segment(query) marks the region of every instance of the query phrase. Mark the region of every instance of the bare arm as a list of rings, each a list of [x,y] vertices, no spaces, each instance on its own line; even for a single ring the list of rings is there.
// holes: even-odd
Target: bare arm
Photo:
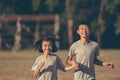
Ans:
[[[68,71],[74,68],[72,67],[74,66],[67,66],[69,67],[65,67],[64,70],[64,71]]]
[[[68,57],[66,61],[67,64],[72,65],[72,68],[76,70],[77,69],[79,69],[78,65],[79,64],[75,62],[77,61],[75,61],[70,57],[68,55]]]
[[[72,64],[72,59],[69,55],[66,61],[67,64]]]
[[[94,61],[95,64],[101,66],[103,66],[107,67],[114,68],[114,65],[110,62],[104,62],[100,60],[97,58],[95,58]]]
[[[33,75],[34,77],[38,77],[37,76],[41,68],[36,68],[38,69],[34,70]]]
[[[34,70],[33,75],[35,77],[37,77],[41,68],[42,68],[45,62],[41,62],[38,66],[36,70]]]
[[[67,71],[73,69],[78,69],[78,64],[73,60],[71,60],[71,66],[67,67],[65,67],[65,71]]]

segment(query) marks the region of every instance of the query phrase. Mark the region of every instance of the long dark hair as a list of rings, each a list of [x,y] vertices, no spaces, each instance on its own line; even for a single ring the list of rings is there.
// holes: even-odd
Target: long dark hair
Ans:
[[[42,46],[42,42],[45,41],[50,41],[52,44],[52,52],[56,52],[57,51],[57,47],[55,43],[56,41],[56,39],[54,37],[50,36],[45,36],[41,37],[38,41],[36,41],[34,45],[36,50],[37,50],[41,53],[43,53]]]

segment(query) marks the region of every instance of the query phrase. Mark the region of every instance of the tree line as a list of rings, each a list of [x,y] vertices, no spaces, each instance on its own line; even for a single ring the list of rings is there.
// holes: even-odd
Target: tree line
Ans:
[[[93,31],[91,38],[92,39],[96,41],[100,44],[101,48],[120,48],[120,26],[119,28],[120,20],[120,0],[27,0],[23,1],[17,0],[0,0],[0,16],[19,15],[30,15],[49,14],[58,14],[60,17],[60,25],[59,36],[60,48],[62,49],[68,48],[70,44],[68,43],[71,43],[77,40],[78,39],[78,35],[77,37],[75,29],[76,28],[76,24],[80,21],[85,20],[89,20],[92,25]],[[11,29],[10,32],[12,33],[14,29],[10,28]],[[0,29],[1,33],[5,31]],[[71,37],[66,37],[66,36],[70,36]],[[68,33],[70,34],[66,34],[66,32]],[[72,27],[72,29],[69,28]],[[25,39],[26,41],[28,40],[26,39]],[[70,39],[72,38],[73,40]],[[7,25],[6,23],[5,25]],[[74,36],[71,36],[72,35]]]

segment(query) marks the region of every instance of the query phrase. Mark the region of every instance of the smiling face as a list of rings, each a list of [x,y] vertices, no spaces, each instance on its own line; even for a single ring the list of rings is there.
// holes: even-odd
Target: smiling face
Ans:
[[[52,50],[52,45],[50,41],[43,41],[42,44],[42,49],[45,54],[50,54]]]
[[[77,31],[78,35],[80,35],[81,38],[89,38],[89,37],[91,33],[91,31],[87,25],[83,24],[82,24],[80,25],[79,26],[79,27]]]

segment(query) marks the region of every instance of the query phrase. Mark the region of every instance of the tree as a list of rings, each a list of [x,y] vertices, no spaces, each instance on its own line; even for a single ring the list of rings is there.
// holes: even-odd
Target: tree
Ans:
[[[43,14],[50,13],[56,13],[55,9],[59,12],[60,8],[58,8],[58,6],[61,4],[62,0],[32,0],[32,6],[33,12],[37,13],[38,14],[45,13]],[[56,9],[56,6],[57,8],[59,9]]]
[[[101,0],[99,8],[98,19],[97,17],[97,22],[94,22],[97,24],[93,25],[96,27],[94,27],[94,31],[97,37],[97,40],[100,46],[101,46],[101,35],[103,34],[106,29],[106,24],[107,24],[105,20],[105,18],[103,18],[103,16],[104,12],[108,12],[110,14],[115,14],[116,16],[116,10],[115,12],[116,7],[120,2],[119,0],[110,0],[112,1],[108,0]],[[116,24],[116,33],[118,33],[120,29],[119,28],[117,25],[119,24],[117,23]],[[120,20],[118,18],[118,21],[117,22]]]
[[[96,30],[97,40],[100,47],[101,41],[101,36],[105,29],[104,22],[102,18],[103,10],[104,12],[104,7],[105,5],[104,0],[101,0],[100,7],[100,9],[97,22],[98,26],[97,24],[96,28],[97,26]]]

